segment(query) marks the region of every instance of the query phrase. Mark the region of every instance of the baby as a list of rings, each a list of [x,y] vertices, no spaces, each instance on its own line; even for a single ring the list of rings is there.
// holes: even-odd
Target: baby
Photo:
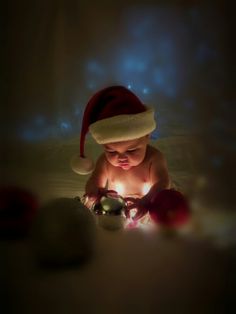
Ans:
[[[129,204],[128,209],[134,208],[138,209],[134,219],[138,219],[145,215],[148,209],[147,204],[153,194],[160,190],[170,188],[170,181],[168,173],[167,164],[165,158],[161,152],[149,144],[150,133],[155,129],[156,125],[154,118],[154,111],[143,104],[136,95],[129,90],[122,86],[111,86],[98,92],[92,97],[88,103],[84,113],[80,142],[80,156],[75,156],[72,160],[72,167],[75,172],[82,174],[92,173],[86,184],[85,191],[88,201],[88,207],[106,190],[112,190],[116,192],[127,200]],[[92,162],[84,154],[84,149],[85,135],[89,131],[98,144],[103,146],[104,151],[98,159],[94,168]]]

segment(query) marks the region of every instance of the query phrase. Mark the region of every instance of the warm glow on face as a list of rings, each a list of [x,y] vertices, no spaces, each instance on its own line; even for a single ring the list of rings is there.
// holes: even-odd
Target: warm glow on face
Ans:
[[[144,183],[142,191],[143,195],[146,195],[149,191],[151,187],[151,184],[149,183]]]
[[[116,183],[115,188],[116,192],[120,195],[123,196],[124,194],[124,186],[120,183]]]

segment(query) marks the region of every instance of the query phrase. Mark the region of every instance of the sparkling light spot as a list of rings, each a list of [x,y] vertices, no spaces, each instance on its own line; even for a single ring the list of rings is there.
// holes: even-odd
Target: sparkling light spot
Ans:
[[[151,187],[151,184],[147,182],[145,183],[144,183],[142,191],[143,195],[146,195],[149,191]]]
[[[71,127],[70,123],[64,121],[60,123],[60,127],[65,130],[67,130]]]
[[[97,61],[93,60],[91,61],[89,61],[87,65],[87,67],[88,71],[94,74],[100,75],[103,74],[103,69],[102,67]]]
[[[91,90],[95,89],[96,86],[94,82],[89,82],[87,86],[89,87],[87,88]]]
[[[124,186],[120,183],[116,183],[115,187],[117,187],[115,189],[118,194],[122,196],[124,195]]]
[[[143,93],[144,94],[148,94],[149,92],[149,90],[146,86],[145,89],[144,87],[142,91]]]

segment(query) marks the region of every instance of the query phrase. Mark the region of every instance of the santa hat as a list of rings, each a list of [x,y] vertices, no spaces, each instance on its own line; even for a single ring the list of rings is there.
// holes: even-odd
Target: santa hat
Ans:
[[[80,137],[80,154],[72,157],[71,162],[72,168],[76,173],[86,175],[94,170],[93,161],[85,157],[84,151],[86,134],[89,132],[98,144],[102,144],[111,143],[136,139],[144,136],[152,132],[156,127],[154,116],[154,111],[143,104],[135,94],[128,89],[122,86],[112,86],[96,92],[89,101],[85,109],[82,123],[82,127]]]

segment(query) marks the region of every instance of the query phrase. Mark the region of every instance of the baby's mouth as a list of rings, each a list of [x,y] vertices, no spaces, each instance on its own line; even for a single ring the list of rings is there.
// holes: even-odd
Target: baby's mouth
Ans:
[[[119,163],[118,166],[122,168],[126,168],[130,166],[128,162],[121,162],[123,163]]]

